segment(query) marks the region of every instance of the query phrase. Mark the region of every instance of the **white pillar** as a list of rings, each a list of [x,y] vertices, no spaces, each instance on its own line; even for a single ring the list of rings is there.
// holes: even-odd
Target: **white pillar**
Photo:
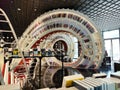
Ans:
[[[5,84],[3,78],[2,73],[0,68],[0,82],[3,86]]]
[[[14,73],[12,69],[11,74],[11,84],[14,84]]]
[[[4,52],[3,48],[0,48],[0,67],[1,71],[4,64]]]
[[[17,84],[17,77],[15,77],[15,84]]]
[[[7,86],[8,83],[8,73],[9,61],[6,62],[6,63],[4,76],[4,81]]]

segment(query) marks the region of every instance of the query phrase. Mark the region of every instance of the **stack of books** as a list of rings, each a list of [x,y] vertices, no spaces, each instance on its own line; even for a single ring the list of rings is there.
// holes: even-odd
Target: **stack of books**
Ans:
[[[83,80],[84,78],[85,77],[81,74],[76,74],[78,75],[65,76],[64,76],[62,84],[62,87],[68,87],[72,86],[73,79],[74,80]]]
[[[110,77],[112,78],[95,78],[89,77],[83,80],[74,80],[73,82],[73,86],[79,89],[80,90],[120,90],[120,79],[114,78]]]

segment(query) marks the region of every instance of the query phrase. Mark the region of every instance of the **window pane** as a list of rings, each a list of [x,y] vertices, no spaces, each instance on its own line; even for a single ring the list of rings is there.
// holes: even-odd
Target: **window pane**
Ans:
[[[72,38],[74,42],[74,54],[73,61],[77,60],[78,56],[78,39],[75,37]]]
[[[105,39],[110,38],[114,38],[119,37],[119,30],[114,30],[112,31],[107,31],[103,33],[104,40]]]
[[[113,48],[113,60],[119,60],[119,54],[120,56],[119,51],[119,39],[114,39],[112,40]]]
[[[112,57],[112,51],[111,44],[111,40],[107,40],[103,41],[105,42],[105,50],[107,51],[108,55],[108,56]]]
[[[78,58],[78,43],[74,43],[74,50],[75,54],[74,52],[74,58]]]

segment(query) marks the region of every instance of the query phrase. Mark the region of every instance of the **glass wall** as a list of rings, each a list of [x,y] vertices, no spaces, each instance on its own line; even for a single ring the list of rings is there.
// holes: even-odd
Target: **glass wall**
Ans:
[[[105,47],[106,52],[107,50],[108,56],[110,56],[112,60],[119,61],[120,59],[120,31],[118,28],[118,30],[104,31],[103,34],[104,41]]]
[[[107,31],[103,33],[104,39],[117,38],[119,37],[119,30],[113,30],[111,31]]]
[[[75,37],[73,37],[74,45],[74,56],[73,61],[75,61],[78,57],[78,39]]]
[[[108,55],[108,56],[112,56],[112,51],[111,44],[111,40],[106,40],[104,41],[105,45],[105,50],[107,51]]]
[[[112,41],[113,53],[113,60],[119,60],[119,57],[120,55],[119,52],[120,54],[119,50],[120,52],[119,45],[120,47],[119,43],[119,39],[113,39]]]

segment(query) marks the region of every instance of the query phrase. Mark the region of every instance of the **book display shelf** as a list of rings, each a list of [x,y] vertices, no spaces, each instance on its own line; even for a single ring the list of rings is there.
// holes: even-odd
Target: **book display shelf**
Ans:
[[[58,9],[46,13],[40,16],[35,20],[31,23],[22,35],[20,39],[18,40],[16,35],[14,31],[12,31],[16,41],[16,45],[12,48],[4,48],[4,65],[6,65],[5,73],[4,77],[8,77],[6,78],[5,79],[6,83],[16,83],[21,81],[21,87],[25,81],[25,80],[29,81],[24,84],[24,85],[28,83],[29,83],[31,87],[35,85],[32,83],[32,79],[34,76],[37,65],[39,65],[39,73],[38,77],[39,81],[39,85],[37,87],[38,89],[41,88],[41,74],[42,63],[44,63],[45,59],[41,59],[44,57],[48,57],[50,60],[50,57],[58,57],[61,59],[60,60],[53,58],[56,63],[61,67],[65,66],[66,67],[71,67],[76,68],[74,67],[79,67],[83,69],[98,69],[100,66],[103,59],[104,53],[103,41],[100,33],[99,30],[93,22],[85,15],[77,11],[68,9]],[[76,80],[76,76],[72,76],[74,77],[68,77],[75,80],[73,84],[74,85],[78,87],[77,84],[80,83],[83,89],[83,87],[85,82],[85,86],[87,86],[94,90],[90,85],[86,84],[87,81],[91,80],[95,84],[94,86],[99,88],[101,89],[94,89],[97,90],[102,90],[100,85],[102,84],[100,83],[95,83],[99,80],[88,79],[83,82],[79,81],[80,80],[84,79],[81,75],[78,81]],[[64,62],[63,60],[64,56],[68,56],[69,58],[73,59],[74,54],[75,50],[72,39],[70,38],[75,37],[76,37],[79,43],[78,46],[78,58],[74,61],[68,62]],[[68,46],[68,50],[66,53],[62,48],[57,51],[56,53],[53,47],[55,43],[58,40],[63,40],[66,44]],[[66,78],[63,79],[67,81],[66,85],[72,85],[72,82]],[[84,89],[85,90],[90,90],[91,89]],[[9,22],[9,23],[11,27],[11,23]],[[12,26],[11,29],[13,30]]]
[[[66,9],[57,9],[59,10],[54,10],[44,14],[39,17],[31,23],[29,27],[26,29],[21,38],[19,41],[20,44],[21,42],[21,49],[27,51],[32,48],[36,48],[37,47],[36,44],[38,44],[42,47],[45,47],[48,43],[45,42],[46,38],[45,36],[52,33],[56,34],[56,32],[59,32],[64,34],[67,33],[71,34],[77,38],[78,39],[80,48],[78,52],[79,52],[79,57],[73,62],[68,62],[64,63],[64,67],[65,66],[75,67],[80,66],[80,68],[84,68],[85,69],[89,68],[94,69],[98,69],[100,66],[103,59],[104,51],[103,43],[101,35],[99,31],[92,21],[86,16],[81,13],[77,11]],[[85,60],[86,61],[85,59],[88,59],[88,63],[84,64],[81,61]],[[50,47],[50,49],[53,49],[53,47]],[[53,46],[52,42],[51,45],[52,46]],[[46,44],[41,44],[44,43]],[[71,55],[73,54],[69,54]],[[70,57],[72,56],[68,56]],[[85,57],[87,58],[84,58]]]

